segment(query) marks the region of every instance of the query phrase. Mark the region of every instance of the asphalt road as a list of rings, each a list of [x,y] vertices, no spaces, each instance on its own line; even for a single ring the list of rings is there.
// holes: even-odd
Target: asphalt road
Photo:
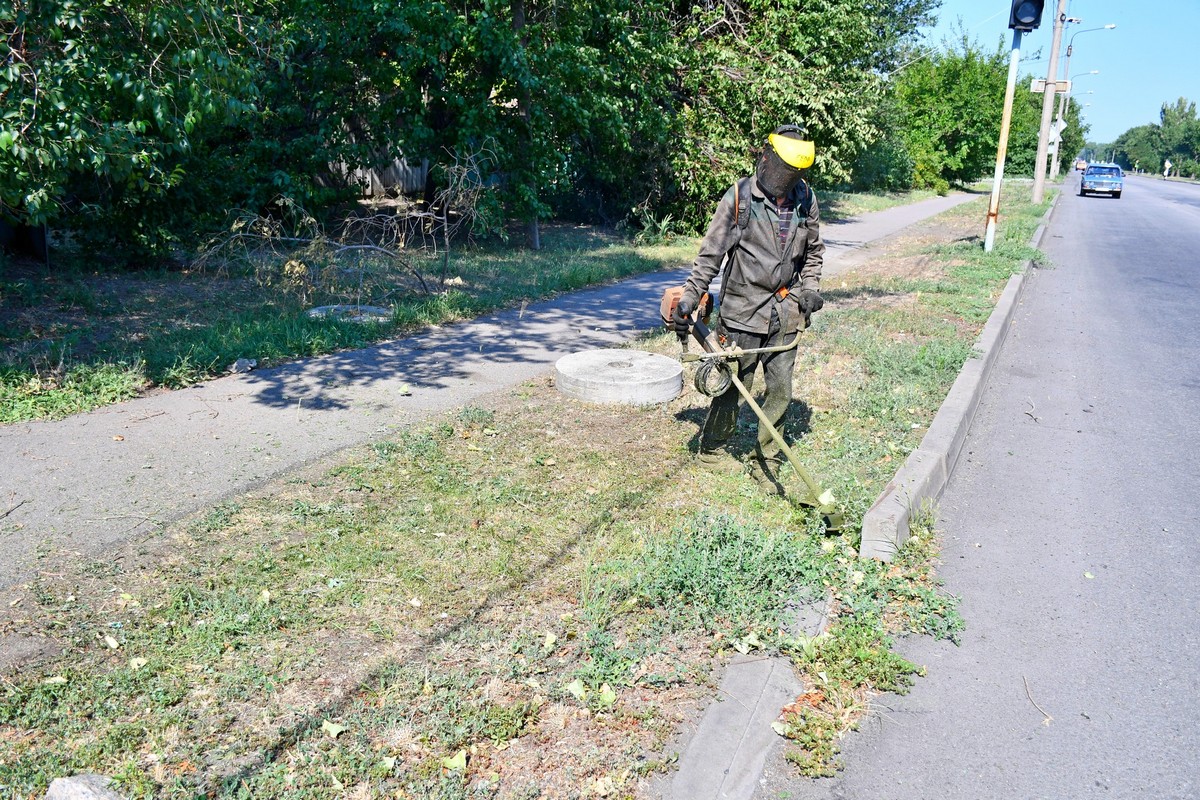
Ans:
[[[586,349],[614,346],[658,325],[658,304],[663,290],[686,279],[686,269],[649,274],[460,324],[444,326],[375,346],[213,380],[190,389],[144,397],[63,420],[0,426],[0,592],[35,575],[42,554],[77,554],[97,558],[122,541],[156,537],[166,524],[353,446],[383,438],[432,414],[466,405],[485,395],[546,374],[559,357]],[[826,277],[866,257],[869,247],[914,223],[976,197],[959,193],[821,226],[828,245]],[[0,638],[0,666],[18,645]]]
[[[967,628],[960,647],[911,636],[901,650],[929,670],[908,695],[879,697],[877,712],[843,742],[846,770],[833,780],[796,780],[774,766],[755,798],[909,800],[1127,798],[1169,800],[1200,797],[1200,493],[1200,263],[1200,187],[1130,177],[1121,200],[1077,196],[1078,174],[1072,174],[1041,245],[1054,264],[1033,272],[955,471],[941,501],[940,524],[945,539],[941,572],[948,591],[960,596]]]

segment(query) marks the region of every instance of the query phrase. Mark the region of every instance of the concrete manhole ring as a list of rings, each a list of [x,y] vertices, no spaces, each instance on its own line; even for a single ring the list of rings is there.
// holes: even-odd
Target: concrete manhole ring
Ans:
[[[601,349],[581,352],[562,357],[556,362],[556,385],[559,391],[570,397],[589,402],[607,404],[650,405],[668,402],[678,396],[682,390],[683,369],[680,362],[665,356],[634,350]]]
[[[354,322],[386,322],[392,318],[392,311],[387,308],[366,305],[338,304],[316,307],[308,310],[307,315],[312,318],[334,318]]]

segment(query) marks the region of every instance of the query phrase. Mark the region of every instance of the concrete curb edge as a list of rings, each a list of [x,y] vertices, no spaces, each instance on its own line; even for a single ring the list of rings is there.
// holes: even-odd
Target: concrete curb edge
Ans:
[[[1002,346],[1022,292],[1031,263],[1027,261],[1021,271],[1010,278],[975,345],[976,354],[964,365],[917,449],[913,451],[864,516],[859,557],[890,561],[909,536],[909,520],[922,506],[938,500],[955,466],[992,367]],[[1062,192],[1054,199],[1030,241],[1032,247],[1039,246]]]

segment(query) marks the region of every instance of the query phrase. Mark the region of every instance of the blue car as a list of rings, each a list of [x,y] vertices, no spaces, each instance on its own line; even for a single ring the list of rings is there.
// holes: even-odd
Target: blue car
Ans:
[[[1115,164],[1096,163],[1087,165],[1082,176],[1079,192],[1080,197],[1095,193],[1109,194],[1115,198],[1120,198],[1123,188],[1123,170]]]

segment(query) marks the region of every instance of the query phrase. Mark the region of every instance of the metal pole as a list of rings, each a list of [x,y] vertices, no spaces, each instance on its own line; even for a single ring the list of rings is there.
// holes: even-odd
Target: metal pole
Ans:
[[[1022,33],[1014,30],[1012,49],[998,145],[993,186],[987,216],[985,239],[985,251],[990,253],[993,248],[999,211],[1000,194],[1003,177],[1016,83]]]
[[[1060,138],[1055,147],[1050,174],[1053,179],[1057,179],[1060,167],[1061,143],[1061,135],[1064,127],[1065,115],[1069,109],[1070,79],[1070,70],[1069,66],[1073,47],[1069,42],[1066,54],[1064,73],[1068,80],[1068,87],[1060,99],[1057,120],[1056,130]]]
[[[1057,90],[1056,76],[1058,59],[1068,0],[1059,0],[1054,23],[1052,44],[1044,96],[1037,154],[1036,158],[1032,202],[1036,204],[1043,201],[1046,174],[1049,131]]]

